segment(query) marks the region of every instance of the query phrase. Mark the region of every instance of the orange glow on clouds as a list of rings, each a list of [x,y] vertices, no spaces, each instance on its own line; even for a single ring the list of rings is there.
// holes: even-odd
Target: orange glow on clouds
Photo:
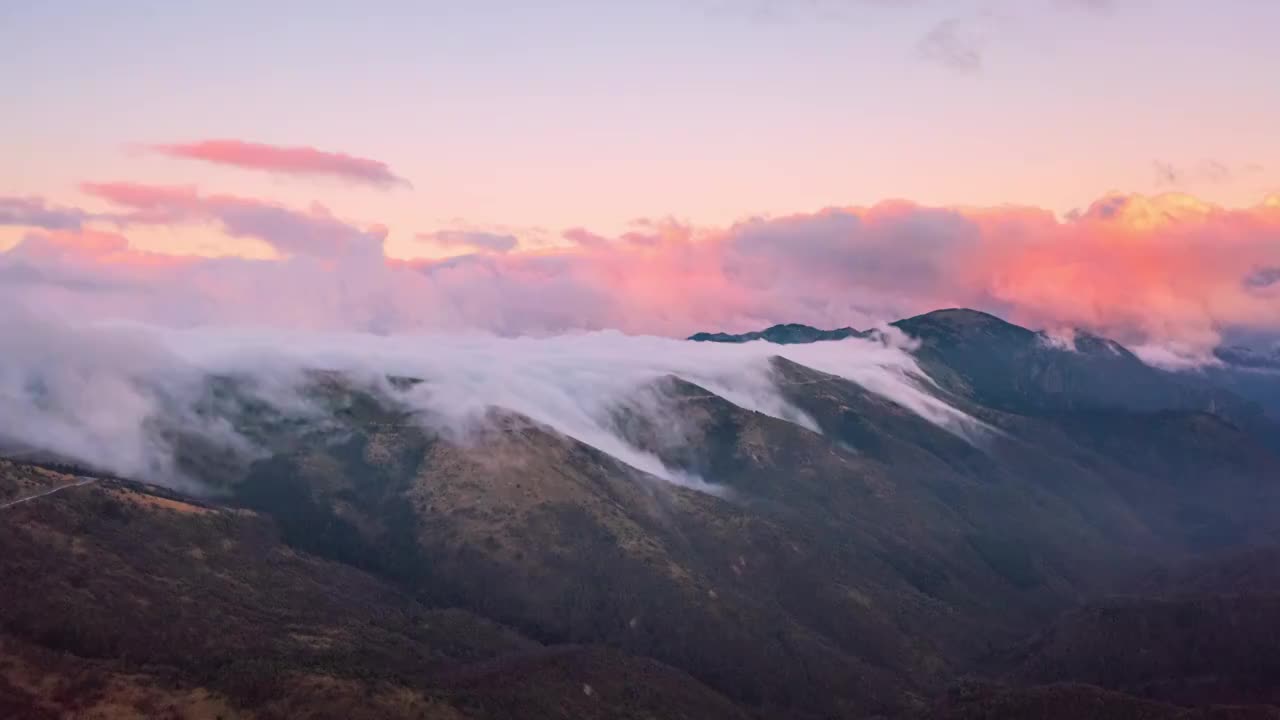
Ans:
[[[855,327],[944,306],[968,306],[994,311],[1018,322],[1054,329],[1079,326],[1131,342],[1163,342],[1204,350],[1231,327],[1280,332],[1280,201],[1273,197],[1252,208],[1226,209],[1183,195],[1108,195],[1066,219],[1031,207],[937,208],[901,201],[744,221],[726,228],[697,228],[671,221],[639,223],[629,232],[609,239],[581,228],[567,229],[559,246],[500,248],[439,260],[395,260],[384,255],[385,227],[357,227],[318,207],[300,211],[258,199],[202,194],[195,188],[115,184],[86,185],[87,191],[121,209],[89,220],[96,229],[31,229],[17,245],[0,255],[0,273],[26,281],[7,286],[8,300],[54,306],[71,315],[128,317],[175,324],[230,322],[369,329],[475,328],[511,334],[606,328],[677,335],[708,329],[743,330],[781,321]],[[216,227],[230,236],[255,238],[278,250],[273,259],[181,257],[141,251],[119,234],[163,227],[179,232],[193,224]],[[27,199],[21,207],[47,210]]]

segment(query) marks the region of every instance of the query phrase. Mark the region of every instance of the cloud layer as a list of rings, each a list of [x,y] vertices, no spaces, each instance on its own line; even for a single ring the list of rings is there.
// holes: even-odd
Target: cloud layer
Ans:
[[[811,367],[855,380],[940,425],[968,436],[974,422],[922,390],[912,357],[898,345],[858,341],[789,347],[690,343],[675,339],[698,330],[745,330],[782,322],[868,327],[884,320],[949,306],[975,306],[1051,332],[1077,327],[1115,337],[1175,365],[1214,347],[1226,331],[1280,333],[1280,197],[1246,209],[1220,209],[1181,195],[1153,197],[1111,195],[1064,219],[1036,208],[956,209],[895,202],[744,221],[727,228],[697,228],[675,222],[643,222],[617,238],[570,228],[559,245],[524,248],[503,238],[456,237],[465,254],[445,259],[395,259],[384,254],[385,227],[361,228],[318,207],[300,210],[261,199],[203,193],[193,187],[98,183],[82,188],[114,209],[95,214],[33,198],[0,198],[7,222],[28,228],[20,243],[0,254],[0,333],[7,349],[0,359],[0,442],[46,449],[133,476],[177,482],[170,437],[185,430],[246,454],[254,450],[226,419],[197,411],[211,375],[248,374],[272,404],[303,404],[304,370],[335,369],[376,384],[389,373],[427,380],[406,398],[433,431],[464,432],[495,406],[522,413],[670,481],[708,489],[629,444],[610,423],[611,409],[639,398],[646,411],[643,389],[670,373],[698,383],[738,404],[810,427],[803,415],[787,407],[769,380],[767,358],[777,352]],[[138,250],[126,238],[131,228],[150,224],[181,228],[197,223],[215,226],[227,235],[260,239],[277,250],[274,259],[184,256]]]
[[[161,186],[119,182],[108,183],[86,183],[81,186],[82,191],[122,208],[123,212],[108,217],[118,225],[179,225],[193,223],[209,223],[217,225],[226,235],[258,239],[268,244],[278,253],[285,256],[303,255],[329,257],[362,253],[380,253],[387,229],[377,226],[363,230],[333,217],[325,207],[316,204],[308,211],[293,210],[267,201],[224,195],[202,195],[192,186]]]
[[[526,249],[512,246],[513,238],[460,238],[460,246],[489,250],[441,260],[390,259],[382,253],[386,227],[358,228],[318,207],[302,211],[257,199],[201,193],[194,188],[107,183],[86,185],[85,190],[119,208],[111,229],[60,227],[66,211],[29,198],[17,204],[32,228],[18,245],[0,255],[1,299],[78,319],[129,318],[167,325],[232,324],[376,332],[475,329],[509,335],[607,329],[675,337],[702,330],[747,330],[778,322],[802,322],[826,327],[861,326],[946,306],[978,307],[1039,328],[1080,327],[1131,343],[1171,343],[1200,351],[1215,344],[1225,329],[1280,332],[1280,197],[1246,209],[1221,209],[1178,194],[1155,197],[1111,195],[1064,219],[1036,208],[961,209],[929,207],[901,201],[740,222],[728,228],[697,228],[674,222],[643,223],[620,237],[606,238],[580,228],[565,231],[563,245]],[[119,233],[136,224],[210,223],[230,235],[262,239],[278,251],[277,260],[179,257],[138,251]]]
[[[87,213],[75,208],[63,208],[50,205],[44,199],[36,197],[0,197],[0,226],[35,227],[53,230],[66,229],[76,229],[91,216]]]
[[[174,157],[198,160],[221,165],[288,175],[334,177],[384,188],[409,184],[405,180],[394,174],[385,162],[340,153],[323,151],[308,146],[278,146],[232,139],[212,139],[186,143],[148,145],[150,151]]]
[[[720,492],[705,480],[668,467],[651,452],[635,446],[617,426],[616,411],[625,405],[674,435],[691,430],[663,380],[673,375],[698,384],[740,406],[817,430],[817,425],[783,399],[772,373],[770,359],[778,353],[800,363],[853,380],[956,434],[973,438],[986,427],[927,392],[928,382],[892,333],[880,341],[858,340],[781,348],[761,342],[742,345],[710,344],[601,332],[538,339],[469,334],[370,334],[204,328],[180,331],[132,324],[66,324],[20,311],[0,318],[0,336],[6,339],[6,352],[0,360],[0,451],[45,452],[125,475],[173,484],[184,484],[175,448],[184,434],[192,434],[224,455],[250,459],[258,453],[257,440],[237,432],[237,398],[319,426],[333,420],[314,384],[316,370],[339,373],[350,385],[392,398],[426,429],[464,443],[493,420],[493,409],[517,413],[590,445],[657,477],[706,491]],[[387,375],[421,379],[411,387],[392,387]]]

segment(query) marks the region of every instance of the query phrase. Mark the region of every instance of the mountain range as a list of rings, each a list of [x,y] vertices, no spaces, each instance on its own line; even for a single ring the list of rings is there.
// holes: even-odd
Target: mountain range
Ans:
[[[396,377],[379,385],[317,367],[303,389],[314,410],[303,415],[262,401],[245,375],[211,376],[201,407],[251,443],[254,453],[232,453],[216,438],[177,424],[162,429],[189,484],[179,490],[103,473],[86,460],[38,452],[0,462],[0,715],[20,717],[831,718],[1280,718],[1280,380],[1277,370],[1243,351],[1219,351],[1217,364],[1178,373],[1153,367],[1119,343],[1080,331],[1066,342],[980,312],[951,308],[866,331],[783,325],[744,335],[698,333],[689,340],[728,344],[857,342],[907,347],[917,369],[904,376],[922,395],[915,400],[780,355],[768,360],[767,379],[786,411],[764,412],[677,373],[652,378],[609,411],[608,426],[631,450],[657,459],[667,478],[501,404],[465,435],[423,421],[407,397],[429,378]]]

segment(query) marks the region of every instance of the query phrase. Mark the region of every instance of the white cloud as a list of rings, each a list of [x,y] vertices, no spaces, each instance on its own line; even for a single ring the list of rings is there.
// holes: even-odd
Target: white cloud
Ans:
[[[128,475],[173,483],[178,474],[163,429],[176,427],[214,436],[221,444],[246,450],[248,442],[235,436],[224,419],[198,413],[209,377],[231,375],[252,378],[257,398],[293,413],[306,410],[309,400],[300,394],[308,370],[335,370],[362,384],[386,386],[387,375],[421,378],[424,382],[397,396],[415,410],[425,428],[462,438],[486,421],[493,407],[517,412],[665,480],[705,490],[710,486],[669,467],[616,433],[612,411],[659,387],[661,379],[672,375],[701,386],[738,405],[816,430],[816,425],[784,400],[773,381],[770,360],[775,354],[812,368],[852,380],[949,429],[965,435],[982,425],[934,396],[911,356],[891,337],[885,343],[860,339],[784,347],[761,342],[736,345],[701,343],[607,331],[542,338],[501,338],[485,334],[416,334],[386,335],[210,328],[176,330],[136,325],[61,326],[45,318],[29,318],[0,325],[9,352],[0,357],[0,436]]]

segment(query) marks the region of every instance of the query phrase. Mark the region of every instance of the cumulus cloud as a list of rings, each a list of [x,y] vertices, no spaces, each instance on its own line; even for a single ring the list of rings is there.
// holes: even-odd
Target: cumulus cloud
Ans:
[[[323,151],[308,146],[279,146],[233,139],[211,139],[186,143],[149,145],[149,150],[169,156],[203,161],[223,165],[288,175],[307,176],[330,176],[383,188],[409,184],[406,180],[394,174],[385,162],[340,153]]]
[[[0,197],[0,226],[38,227],[53,230],[78,229],[81,225],[92,217],[88,212],[75,208],[59,207],[51,205],[41,198],[35,197],[10,197]]]
[[[518,239],[513,235],[504,233],[496,233],[480,231],[456,230],[443,230],[430,233],[421,233],[417,235],[418,239],[444,248],[472,250],[482,252],[505,253],[515,249],[519,243]]]
[[[213,223],[229,236],[254,238],[265,242],[282,255],[293,256],[299,255],[328,257],[372,252],[380,254],[387,230],[379,225],[363,229],[336,218],[323,206],[316,204],[307,212],[256,199],[217,194],[203,196],[193,186],[165,186],[118,182],[105,183],[84,183],[81,191],[123,208],[126,212],[113,217],[115,222],[122,225],[141,224],[175,225],[200,222]]]
[[[1065,220],[1039,208],[936,208],[901,201],[745,221],[726,228],[699,228],[673,222],[650,223],[620,237],[604,237],[580,228],[566,231],[563,245],[464,255],[443,260],[399,260],[382,255],[383,227],[363,230],[319,210],[297,211],[257,200],[200,194],[193,189],[111,184],[93,190],[122,208],[125,223],[212,222],[230,233],[264,238],[285,256],[272,260],[179,258],[134,250],[119,235],[97,236],[85,231],[35,231],[0,258],[0,274],[26,279],[0,286],[0,299],[29,300],[69,318],[127,317],[166,325],[249,324],[321,330],[401,331],[479,329],[508,336],[609,329],[677,337],[704,330],[745,331],[784,321],[829,327],[860,326],[943,307],[964,306],[991,311],[1032,327],[1081,328],[1133,344],[1173,342],[1211,348],[1226,329],[1280,331],[1280,286],[1272,275],[1280,263],[1280,198],[1243,209],[1220,208],[1180,195],[1110,195]]]
[[[363,231],[318,209],[300,211],[253,199],[203,194],[192,188],[113,184],[86,188],[117,207],[119,225],[207,222],[228,233],[263,238],[282,251],[275,259],[208,258],[141,251],[121,233],[88,228],[32,229],[0,258],[0,333],[0,439],[102,464],[120,473],[162,476],[172,472],[171,429],[188,428],[232,448],[246,446],[225,421],[192,410],[211,375],[271,372],[274,403],[294,396],[305,369],[335,369],[373,382],[389,373],[427,380],[406,398],[434,432],[466,426],[493,406],[520,412],[668,480],[702,487],[629,443],[612,429],[610,408],[665,375],[681,376],[748,408],[811,427],[772,387],[767,358],[774,354],[860,383],[946,428],[967,434],[973,422],[937,399],[917,377],[914,362],[902,343],[843,342],[791,347],[686,343],[675,339],[699,330],[742,331],[781,322],[870,327],[883,320],[954,305],[986,309],[1033,327],[1051,328],[1044,342],[1067,345],[1076,327],[1125,341],[1151,363],[1174,368],[1203,364],[1225,332],[1280,332],[1280,197],[1243,210],[1220,208],[1183,195],[1109,195],[1067,219],[1037,208],[936,208],[901,201],[744,221],[726,228],[697,228],[675,222],[651,222],[612,239],[575,228],[560,246],[462,255],[442,260],[400,260],[382,253],[382,228]],[[38,318],[10,310],[37,307]]]
[[[563,239],[575,245],[593,248],[597,248],[605,246],[608,242],[607,238],[591,232],[583,227],[565,229],[562,234]]]

